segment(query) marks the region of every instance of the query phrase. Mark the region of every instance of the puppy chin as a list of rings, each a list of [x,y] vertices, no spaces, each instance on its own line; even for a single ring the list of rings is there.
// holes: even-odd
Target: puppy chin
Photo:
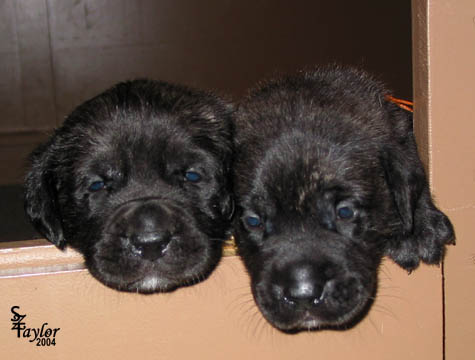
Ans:
[[[369,299],[366,301],[362,301],[355,307],[348,312],[340,315],[332,319],[328,319],[314,314],[310,311],[297,312],[297,313],[278,314],[272,311],[268,311],[268,309],[258,303],[259,308],[266,319],[272,326],[285,333],[293,334],[303,331],[334,330],[346,330],[355,326],[364,316],[367,312],[371,302]]]
[[[344,314],[333,320],[323,319],[307,311],[301,314],[301,316],[297,317],[291,322],[272,323],[274,327],[285,333],[293,334],[303,331],[335,330],[347,330],[355,326],[361,317],[360,313],[367,305],[364,301],[348,313]]]
[[[164,278],[163,276],[150,274],[139,280],[131,284],[129,284],[124,288],[120,290],[131,292],[135,292],[145,294],[150,294],[160,292],[167,292],[172,291],[180,287],[184,287],[193,285],[203,280],[208,276],[210,271],[206,272],[197,272],[193,271],[195,275],[182,278]]]
[[[356,297],[349,303],[338,306],[331,304],[332,300],[328,301],[322,298],[320,303],[309,306],[299,307],[298,305],[286,303],[280,299],[277,299],[258,285],[252,289],[256,303],[266,320],[275,328],[285,333],[294,334],[303,331],[334,330],[347,330],[357,325],[368,312],[372,305],[376,288],[372,285],[354,296]]]
[[[117,256],[118,250],[107,253],[99,252],[86,257],[86,264],[91,274],[98,280],[109,287],[120,291],[147,294],[172,291],[180,287],[193,285],[205,279],[216,266],[220,256],[219,247],[213,248],[204,244],[196,245],[193,254],[186,259],[180,256],[180,251],[171,247],[165,255],[153,261],[148,260],[134,254],[127,253]]]
[[[173,287],[177,285],[171,285],[168,281],[164,281],[157,276],[150,275],[139,281],[137,285],[135,286],[138,292],[147,293],[151,293],[155,292],[166,291],[170,289],[170,287]]]
[[[150,274],[141,279],[134,282],[123,285],[116,288],[116,289],[127,292],[133,292],[145,294],[150,294],[160,292],[166,292],[174,290],[179,287],[184,285],[183,280],[175,279],[167,279],[159,275],[154,275]]]
[[[131,292],[147,294],[172,291],[180,287],[193,285],[205,279],[209,274],[214,266],[206,266],[201,264],[189,269],[186,273],[193,273],[193,276],[179,275],[172,276],[173,274],[159,272],[153,270],[144,274],[142,271],[138,271],[134,274],[130,274],[126,276],[122,274],[112,274],[91,266],[88,267],[91,274],[98,280],[107,286],[116,290],[127,292]],[[143,267],[138,265],[139,268]]]

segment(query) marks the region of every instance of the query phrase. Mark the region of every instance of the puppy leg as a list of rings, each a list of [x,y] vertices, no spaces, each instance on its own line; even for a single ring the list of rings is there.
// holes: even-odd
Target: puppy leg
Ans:
[[[386,172],[386,179],[394,200],[401,222],[401,230],[395,233],[388,243],[387,254],[402,267],[410,271],[416,268],[421,261],[430,264],[438,264],[442,261],[445,251],[445,245],[455,243],[454,229],[448,218],[435,205],[432,199],[423,166],[418,155],[416,144],[412,131],[412,117],[408,116],[400,110],[391,109],[391,115],[399,125],[394,134],[399,137],[398,145],[385,149],[382,162]]]
[[[419,199],[414,214],[414,226],[411,233],[400,236],[396,236],[389,241],[387,249],[387,254],[398,264],[406,270],[411,271],[418,267],[420,261],[429,264],[439,264],[443,259],[445,252],[445,245],[455,244],[455,237],[453,227],[449,219],[440,211],[434,205],[429,193],[428,188],[426,188]]]

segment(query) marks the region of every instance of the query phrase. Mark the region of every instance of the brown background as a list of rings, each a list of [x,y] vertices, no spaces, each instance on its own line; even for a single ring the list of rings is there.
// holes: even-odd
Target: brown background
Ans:
[[[0,184],[21,183],[25,155],[70,113],[81,102],[119,81],[140,77],[148,77],[176,82],[218,91],[238,98],[258,80],[280,72],[291,72],[306,66],[336,62],[359,65],[375,73],[386,81],[398,96],[411,98],[411,34],[409,1],[363,1],[213,0],[199,1],[187,0],[1,0],[0,5],[0,133]]]

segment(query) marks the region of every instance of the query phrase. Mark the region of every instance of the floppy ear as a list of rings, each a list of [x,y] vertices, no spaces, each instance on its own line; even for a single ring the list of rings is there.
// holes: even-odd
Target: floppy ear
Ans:
[[[65,248],[66,242],[63,235],[63,230],[61,224],[61,215],[59,211],[56,185],[55,172],[51,165],[50,156],[50,142],[40,147],[30,155],[31,168],[26,177],[25,184],[25,201],[24,205],[26,214],[36,229],[52,243],[61,249]]]
[[[386,180],[401,222],[400,230],[388,241],[387,254],[402,267],[410,271],[416,268],[421,260],[429,264],[437,264],[442,261],[446,244],[454,244],[455,238],[453,227],[447,216],[437,209],[432,200],[424,169],[419,157],[414,137],[412,131],[412,116],[403,112],[403,110],[390,108],[391,121],[395,121],[395,141],[383,149],[381,160],[385,172]]]

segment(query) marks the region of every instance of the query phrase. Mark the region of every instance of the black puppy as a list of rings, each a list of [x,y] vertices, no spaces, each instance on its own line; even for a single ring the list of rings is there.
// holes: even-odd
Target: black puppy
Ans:
[[[31,154],[31,169],[27,176],[25,208],[30,219],[39,232],[60,248],[69,245],[81,252],[91,273],[104,284],[119,290],[146,293],[171,290],[183,285],[189,285],[205,278],[218,263],[221,253],[221,245],[228,233],[233,206],[231,196],[230,171],[232,153],[231,106],[211,94],[163,82],[138,80],[119,84],[79,106],[46,143]]]
[[[412,116],[385,98],[387,92],[382,85],[363,72],[334,66],[316,70],[265,83],[250,93],[237,110],[236,136],[235,191],[237,203],[236,238],[238,249],[250,275],[253,295],[262,313],[271,324],[288,333],[303,329],[348,328],[357,323],[369,309],[376,292],[378,267],[384,255],[388,255],[401,266],[409,271],[415,269],[421,261],[435,265],[442,260],[445,245],[454,241],[453,228],[447,217],[434,206],[412,132]]]

